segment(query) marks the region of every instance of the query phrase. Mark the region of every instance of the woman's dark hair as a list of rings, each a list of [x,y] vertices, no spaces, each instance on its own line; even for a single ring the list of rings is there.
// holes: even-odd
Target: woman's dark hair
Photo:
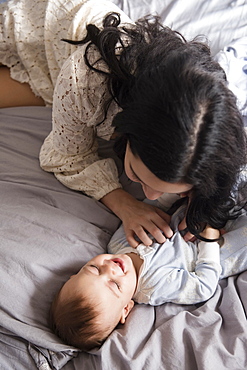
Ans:
[[[187,42],[181,34],[161,25],[158,17],[146,17],[132,25],[118,27],[121,19],[117,13],[111,13],[104,19],[102,31],[93,25],[87,25],[88,36],[80,43],[89,42],[86,48],[85,61],[90,68],[108,75],[109,87],[112,97],[122,109],[115,117],[113,122],[116,132],[121,135],[121,140],[129,143],[132,152],[141,159],[148,169],[161,180],[172,183],[182,182],[193,185],[193,195],[187,213],[187,225],[190,232],[197,235],[208,224],[216,228],[222,228],[228,219],[234,217],[232,209],[235,204],[232,190],[237,181],[241,169],[246,163],[246,137],[241,116],[236,105],[236,98],[227,86],[225,73],[218,63],[214,61],[206,44],[195,39]],[[89,50],[96,45],[99,50],[102,62],[107,64],[109,70],[98,68],[98,60],[90,61]]]

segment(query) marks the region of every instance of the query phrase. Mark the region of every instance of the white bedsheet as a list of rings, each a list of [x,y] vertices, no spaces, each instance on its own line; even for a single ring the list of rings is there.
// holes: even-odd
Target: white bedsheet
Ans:
[[[209,44],[214,55],[233,40],[247,35],[247,0],[192,0],[188,1],[182,0],[122,0],[111,0],[121,8],[134,20],[148,14],[158,14],[164,24],[180,32],[186,37],[190,39],[198,35],[204,35],[208,38]]]

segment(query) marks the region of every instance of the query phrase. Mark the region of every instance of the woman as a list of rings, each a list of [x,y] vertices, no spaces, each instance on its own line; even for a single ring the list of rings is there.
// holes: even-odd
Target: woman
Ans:
[[[215,228],[222,228],[227,220],[235,215],[231,211],[234,205],[233,192],[242,168],[246,163],[246,138],[241,117],[236,106],[235,98],[226,85],[225,74],[218,64],[214,62],[206,45],[197,41],[187,42],[177,33],[161,26],[156,18],[143,20],[134,24],[116,7],[109,1],[65,1],[62,8],[59,1],[39,1],[30,6],[26,1],[11,0],[2,14],[3,39],[1,43],[0,62],[11,69],[12,78],[26,84],[18,87],[27,89],[32,99],[26,93],[21,94],[26,100],[23,104],[53,104],[53,129],[43,144],[40,154],[40,161],[42,169],[52,172],[65,185],[100,200],[122,220],[128,242],[133,247],[137,246],[136,236],[146,245],[152,244],[147,231],[161,244],[173,234],[169,226],[169,216],[156,207],[139,201],[123,190],[118,180],[116,165],[112,159],[100,159],[98,153],[97,136],[109,140],[116,134],[124,154],[125,172],[131,180],[140,182],[147,198],[156,199],[167,193],[190,197],[186,220],[181,224],[180,228],[188,227],[189,232],[185,236],[186,241],[194,235],[198,236],[207,223]],[[29,22],[16,22],[17,14],[22,17]],[[14,50],[11,55],[9,39],[13,40]],[[64,43],[60,38],[79,42]],[[8,78],[10,72],[3,68]]]

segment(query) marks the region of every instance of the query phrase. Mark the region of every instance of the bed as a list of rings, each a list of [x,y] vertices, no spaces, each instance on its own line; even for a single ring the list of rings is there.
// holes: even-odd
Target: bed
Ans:
[[[1,199],[0,230],[0,368],[4,370],[16,369],[21,370],[60,370],[110,370],[114,369],[125,370],[200,370],[225,369],[242,370],[247,369],[247,271],[220,281],[213,297],[201,304],[187,306],[168,303],[158,307],[136,305],[130,314],[125,325],[117,327],[100,349],[85,353],[64,344],[50,329],[48,324],[49,310],[54,295],[63,283],[94,255],[105,252],[108,241],[120,223],[119,219],[100,203],[78,192],[73,191],[60,184],[52,174],[42,171],[39,166],[38,156],[40,147],[51,128],[51,107],[22,107],[0,109],[0,195]],[[114,2],[134,20],[148,13],[159,13],[163,23],[181,32],[188,38],[205,33],[214,55],[234,40],[247,36],[247,4],[245,0],[227,1],[211,0],[186,2],[182,0],[115,0]],[[138,185],[132,184],[124,174],[122,164],[118,162],[120,178],[125,189],[141,199],[143,195]],[[115,156],[108,143],[100,141],[101,156]]]

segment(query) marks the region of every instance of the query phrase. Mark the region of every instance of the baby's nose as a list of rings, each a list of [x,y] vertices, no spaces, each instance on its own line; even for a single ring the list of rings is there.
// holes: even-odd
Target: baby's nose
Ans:
[[[104,265],[107,271],[112,273],[115,274],[117,273],[117,267],[118,267],[113,261],[109,260],[105,260],[104,263]]]

